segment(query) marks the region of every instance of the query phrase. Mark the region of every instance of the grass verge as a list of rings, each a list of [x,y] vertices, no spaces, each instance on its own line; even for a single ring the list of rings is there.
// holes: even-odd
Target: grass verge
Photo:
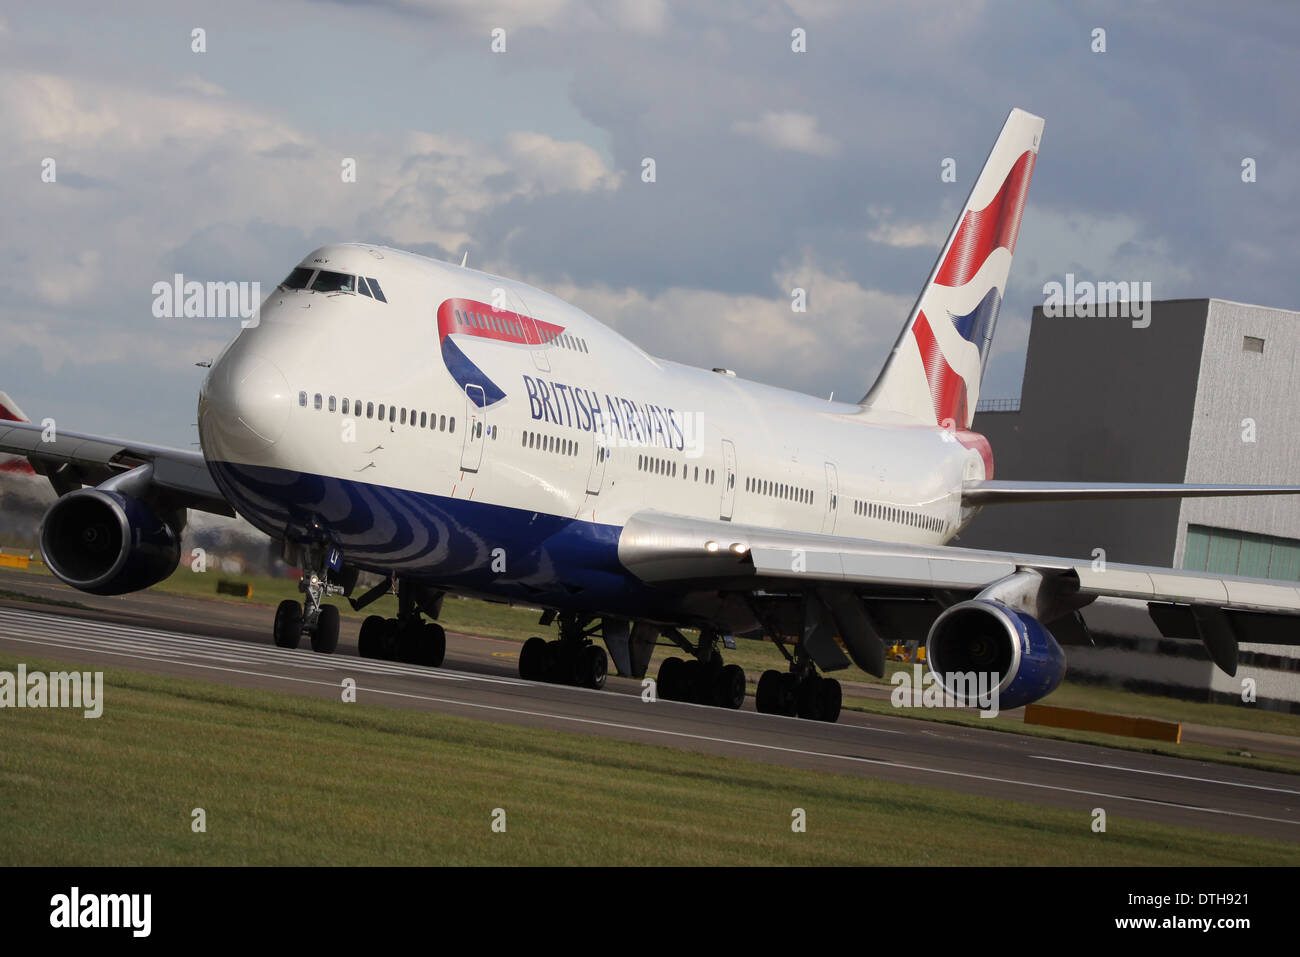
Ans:
[[[876,864],[1235,865],[1300,863],[1300,847],[1111,817],[1105,834],[1092,833],[1089,815],[844,775],[809,772],[634,743],[109,670],[102,718],[88,721],[76,710],[5,710],[0,766],[0,864],[93,865],[234,864],[691,864]],[[806,833],[791,830],[793,809],[806,811]],[[206,833],[190,829],[195,807],[206,812]],[[506,831],[496,834],[491,826],[495,808],[505,810]],[[28,669],[59,670],[55,661],[27,660]],[[13,671],[18,659],[0,655],[0,669]]]

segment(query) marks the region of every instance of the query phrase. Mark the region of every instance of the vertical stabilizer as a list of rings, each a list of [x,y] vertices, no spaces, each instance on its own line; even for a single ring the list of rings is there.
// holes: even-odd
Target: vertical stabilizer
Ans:
[[[1012,259],[1044,124],[1043,118],[1013,108],[882,371],[862,403],[872,409],[899,412],[923,422],[958,429],[970,428]]]

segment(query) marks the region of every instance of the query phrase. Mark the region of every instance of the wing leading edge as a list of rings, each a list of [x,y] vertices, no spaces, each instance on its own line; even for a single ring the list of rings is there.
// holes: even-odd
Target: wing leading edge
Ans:
[[[151,485],[176,506],[230,516],[236,514],[212,479],[202,453],[59,430],[47,430],[35,423],[0,421],[0,452],[26,457],[36,472],[47,477],[58,494],[62,495],[86,485],[96,485],[136,468],[149,464]]]

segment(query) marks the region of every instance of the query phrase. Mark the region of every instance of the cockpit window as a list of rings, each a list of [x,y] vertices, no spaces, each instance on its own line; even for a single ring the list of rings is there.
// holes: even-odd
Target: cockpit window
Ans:
[[[383,303],[387,303],[387,300],[376,279],[370,278],[369,281],[370,288],[373,294],[374,298]]]
[[[323,292],[355,292],[355,276],[328,271],[322,269],[317,275],[310,287],[312,291]]]
[[[302,289],[306,288],[315,270],[302,266],[294,268],[289,275],[281,284],[285,288],[293,290]]]

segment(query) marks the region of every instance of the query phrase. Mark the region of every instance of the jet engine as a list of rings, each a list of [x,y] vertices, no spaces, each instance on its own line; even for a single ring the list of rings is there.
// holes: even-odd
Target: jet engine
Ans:
[[[978,597],[949,607],[934,622],[927,637],[926,650],[928,664],[940,686],[963,706],[982,707],[988,704],[977,700],[975,688],[996,689],[998,709],[1013,709],[1043,698],[1057,687],[1064,676],[1066,665],[1064,653],[1053,636],[1038,620],[999,601]]]
[[[47,567],[63,582],[82,591],[100,595],[122,594],[146,588],[166,578],[179,566],[180,536],[184,526],[184,510],[160,513],[154,506],[115,487],[115,479],[98,487],[77,489],[59,498],[45,514],[39,542]]]

